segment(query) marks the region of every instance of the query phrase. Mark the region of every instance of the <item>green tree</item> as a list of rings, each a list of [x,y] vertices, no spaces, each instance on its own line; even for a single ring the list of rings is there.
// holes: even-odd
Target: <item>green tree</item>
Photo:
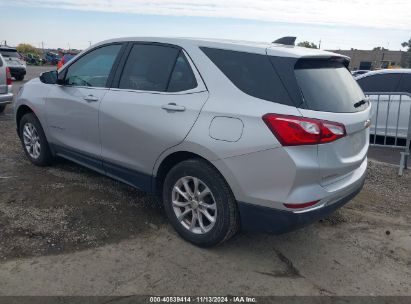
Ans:
[[[39,53],[38,49],[33,46],[29,44],[24,43],[20,43],[16,48],[19,53],[28,54],[30,53],[39,54]]]
[[[314,43],[307,41],[301,41],[303,42],[299,42],[297,45],[297,46],[309,48],[318,49],[318,46]]]
[[[405,58],[404,63],[404,67],[406,67],[411,68],[411,38],[407,41],[402,43],[401,46],[403,47],[407,47],[406,55]]]

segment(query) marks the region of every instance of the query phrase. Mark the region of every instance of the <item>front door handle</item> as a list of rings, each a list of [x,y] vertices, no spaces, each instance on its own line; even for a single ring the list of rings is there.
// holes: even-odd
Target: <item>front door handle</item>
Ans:
[[[99,98],[93,95],[87,95],[89,96],[85,96],[83,99],[88,102],[96,102],[100,99]]]
[[[168,111],[185,111],[185,107],[183,106],[178,105],[175,103],[167,103],[169,104],[162,105],[161,108]]]

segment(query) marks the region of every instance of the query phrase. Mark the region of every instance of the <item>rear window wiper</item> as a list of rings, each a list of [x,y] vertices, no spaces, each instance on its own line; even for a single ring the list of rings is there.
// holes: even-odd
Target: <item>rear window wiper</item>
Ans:
[[[364,98],[366,99],[360,100],[360,101],[355,103],[354,106],[356,108],[357,108],[369,102],[369,98]]]

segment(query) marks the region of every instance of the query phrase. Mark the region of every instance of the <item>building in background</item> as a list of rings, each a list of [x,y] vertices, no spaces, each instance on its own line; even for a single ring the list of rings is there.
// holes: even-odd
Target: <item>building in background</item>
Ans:
[[[406,57],[406,52],[402,51],[394,51],[380,48],[376,48],[372,50],[359,50],[355,49],[347,50],[331,50],[333,52],[347,56],[351,58],[351,61],[349,67],[352,70],[370,70],[381,69],[394,68],[405,67]]]

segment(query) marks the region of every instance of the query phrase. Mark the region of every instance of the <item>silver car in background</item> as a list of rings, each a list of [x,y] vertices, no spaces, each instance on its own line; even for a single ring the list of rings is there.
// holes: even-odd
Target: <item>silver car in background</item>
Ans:
[[[238,229],[276,233],[289,231],[320,219],[346,203],[360,191],[365,178],[369,140],[370,107],[362,91],[347,69],[349,58],[334,53],[279,44],[180,38],[124,38],[101,42],[84,51],[59,70],[45,73],[27,83],[19,93],[15,107],[17,128],[25,153],[32,163],[42,166],[50,164],[54,155],[66,158],[142,190],[156,193],[162,199],[169,221],[183,238],[199,246],[213,246],[231,238]]]
[[[6,65],[5,61],[1,55],[0,56],[0,113],[4,112],[5,109],[7,105],[8,104],[12,103],[13,99],[12,86],[12,80],[9,67]]]
[[[11,47],[7,46],[0,46],[0,53],[3,57],[7,66],[8,66],[10,70],[11,76],[15,78],[16,81],[22,81],[24,78],[26,74],[26,63],[21,57],[16,48]]]

